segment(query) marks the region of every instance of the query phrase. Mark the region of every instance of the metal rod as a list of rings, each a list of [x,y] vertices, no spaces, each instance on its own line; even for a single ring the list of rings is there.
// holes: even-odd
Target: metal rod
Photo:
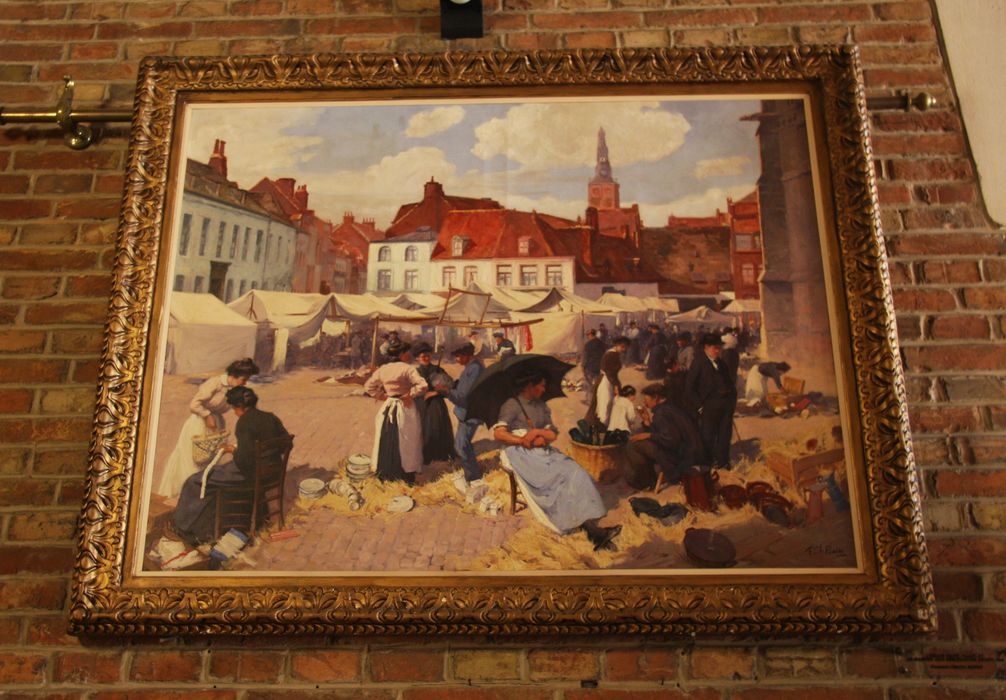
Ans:
[[[925,111],[934,108],[939,104],[936,98],[928,93],[922,92],[913,96],[904,91],[892,96],[877,96],[867,98],[866,103],[868,111],[880,111],[895,110],[910,111],[914,110]]]
[[[35,123],[56,123],[57,111],[10,111],[0,108],[0,125]],[[133,114],[127,111],[74,110],[70,112],[69,117],[73,122],[130,122]]]

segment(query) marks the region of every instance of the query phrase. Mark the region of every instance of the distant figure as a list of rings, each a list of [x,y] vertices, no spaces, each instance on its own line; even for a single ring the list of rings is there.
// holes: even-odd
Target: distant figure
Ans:
[[[597,337],[606,347],[609,346],[609,334],[608,330],[603,322],[599,324],[597,331]]]
[[[593,328],[586,332],[587,340],[584,346],[582,364],[583,372],[585,383],[584,389],[588,394],[592,394],[597,385],[600,372],[601,360],[607,348],[602,341],[597,338],[597,333]]]
[[[627,448],[626,460],[623,464],[623,476],[629,485],[637,489],[650,489],[655,486],[658,473],[662,473],[667,484],[677,484],[688,467],[704,463],[702,440],[691,419],[684,411],[668,402],[663,385],[654,383],[644,388],[642,393],[645,407],[643,418],[643,432],[631,436]]]
[[[635,321],[630,321],[629,326],[624,335],[629,339],[630,343],[625,362],[632,365],[641,364],[643,356],[641,341],[641,332]]]
[[[409,345],[396,340],[387,346],[386,353],[389,361],[376,369],[364,384],[364,389],[369,395],[384,401],[376,416],[372,458],[376,464],[376,474],[381,481],[402,481],[412,486],[423,465],[423,440],[420,416],[414,402],[428,390],[428,383],[410,363]]]
[[[484,342],[482,338],[482,334],[477,330],[472,330],[468,337],[468,342],[473,345],[474,353],[474,357],[479,358],[483,357]]]
[[[676,362],[681,371],[687,372],[690,368],[694,358],[695,347],[692,344],[693,340],[692,333],[685,331],[678,334],[675,343],[677,347],[676,352]]]
[[[349,342],[349,367],[354,370],[359,368],[363,363],[363,351],[364,341],[362,335],[357,332],[351,334]]]
[[[645,372],[646,379],[653,381],[661,381],[666,371],[667,355],[666,340],[658,325],[651,323],[648,327],[648,336],[646,341]]]
[[[763,400],[768,395],[768,380],[774,381],[778,391],[783,391],[782,375],[791,369],[790,364],[784,362],[763,362],[753,367],[749,370],[745,386],[745,398]]]
[[[731,332],[727,332],[720,337],[723,342],[723,349],[720,356],[726,364],[735,385],[736,386],[740,360],[740,354],[738,350],[738,336]]]
[[[730,469],[730,447],[733,423],[733,416],[737,400],[736,384],[731,379],[727,363],[720,358],[723,342],[717,334],[709,333],[702,336],[702,351],[694,360],[686,378],[687,392],[698,408],[699,416],[699,427],[706,454],[712,464],[725,469]]]
[[[498,330],[493,332],[493,337],[496,343],[496,351],[499,359],[501,360],[505,358],[516,354],[516,349],[512,341],[506,338],[504,331]]]

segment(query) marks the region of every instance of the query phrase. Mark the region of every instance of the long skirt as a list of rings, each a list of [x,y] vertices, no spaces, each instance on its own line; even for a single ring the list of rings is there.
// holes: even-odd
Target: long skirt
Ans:
[[[425,400],[417,400],[416,404],[421,418],[423,442],[423,463],[428,464],[435,461],[442,461],[451,459],[454,455],[454,438],[452,425],[445,399],[439,395]]]
[[[534,503],[529,505],[535,515],[551,528],[562,534],[572,531],[587,521],[603,517],[607,512],[594,481],[586,471],[567,455],[551,447],[544,447],[528,449],[520,446],[506,447],[502,455],[505,465],[512,471],[519,482],[524,493]]]
[[[381,407],[375,419],[375,436],[372,455],[376,456],[376,474],[382,481],[406,480],[405,474],[419,473],[423,464],[423,447],[422,426],[418,410],[414,404],[407,407],[400,398],[388,398]]]
[[[767,396],[769,377],[760,373],[757,366],[752,366],[748,371],[745,383],[744,396],[747,399],[763,399]]]
[[[175,446],[166,463],[159,483],[154,492],[166,498],[175,498],[179,496],[184,482],[192,475],[203,469],[192,460],[192,441],[194,437],[206,434],[207,430],[204,418],[191,413],[184,423]],[[226,427],[223,414],[214,414],[219,431]]]
[[[182,487],[177,506],[172,516],[175,531],[190,547],[213,541],[216,522],[218,492],[237,486],[244,487],[250,484],[232,461],[214,466],[207,479],[205,496],[201,498],[202,474],[196,473],[187,478]],[[253,508],[250,497],[246,505],[248,516]]]

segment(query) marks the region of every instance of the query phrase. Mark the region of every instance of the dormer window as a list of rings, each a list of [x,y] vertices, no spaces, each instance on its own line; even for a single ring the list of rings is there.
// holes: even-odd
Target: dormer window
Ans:
[[[468,239],[463,236],[456,235],[452,239],[452,255],[455,257],[461,257],[464,253]]]
[[[527,236],[518,238],[519,254],[521,256],[527,256],[530,254],[531,244],[531,238]]]

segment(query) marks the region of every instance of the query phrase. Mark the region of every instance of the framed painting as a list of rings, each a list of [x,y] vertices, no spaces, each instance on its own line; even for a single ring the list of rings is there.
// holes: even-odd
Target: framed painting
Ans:
[[[678,49],[146,59],[139,77],[71,616],[76,634],[326,633],[343,634],[761,634],[929,631],[935,623],[887,268],[882,243],[857,50],[847,46],[770,49]]]

